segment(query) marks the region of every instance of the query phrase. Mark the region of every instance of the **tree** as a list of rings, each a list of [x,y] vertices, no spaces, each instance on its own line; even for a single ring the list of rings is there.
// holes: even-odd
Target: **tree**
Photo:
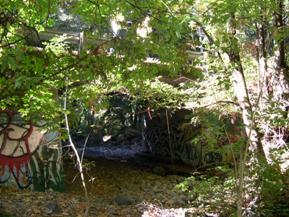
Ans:
[[[250,166],[252,171],[252,166],[256,168],[260,166],[265,148],[268,159],[268,147],[272,146],[274,142],[270,139],[270,144],[266,144],[271,133],[275,132],[274,122],[268,122],[268,118],[272,120],[273,111],[267,112],[267,117],[263,114],[258,113],[261,110],[266,110],[276,106],[279,102],[283,102],[283,106],[279,105],[279,109],[274,110],[280,113],[284,112],[284,104],[288,103],[284,98],[288,90],[288,82],[285,77],[288,71],[284,42],[285,38],[283,34],[276,34],[284,31],[285,26],[284,19],[286,12],[284,1],[222,1],[205,1],[194,19],[196,24],[204,29],[210,44],[217,53],[222,65],[226,63],[222,58],[228,59],[226,70],[231,77],[231,81],[234,88],[236,97],[243,115],[243,122],[248,139],[249,144],[248,149],[251,156],[259,156],[259,160],[252,158]],[[245,63],[247,57],[242,49],[246,40],[246,31],[250,31],[254,32],[253,42],[255,52],[257,56],[260,80],[259,83],[260,87],[259,92],[254,93],[249,93],[248,82],[246,72],[248,67]],[[242,204],[244,200],[243,195],[243,165],[239,166],[240,173],[239,181],[240,193],[240,198],[238,206],[239,210],[238,215],[242,216]],[[282,121],[283,133],[285,128],[284,118],[279,118],[279,125]],[[245,151],[243,164],[246,162],[247,146]],[[246,215],[250,215],[250,206],[248,212]],[[214,31],[214,35],[207,34]],[[204,8],[210,8],[210,10],[204,10]],[[271,59],[269,67],[269,59]],[[285,136],[282,136],[283,141]]]

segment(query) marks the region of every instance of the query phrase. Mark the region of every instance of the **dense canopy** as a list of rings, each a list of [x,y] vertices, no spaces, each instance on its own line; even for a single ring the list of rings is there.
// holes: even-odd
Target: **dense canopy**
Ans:
[[[289,0],[99,0],[1,0],[0,5],[0,110],[7,109],[17,111],[26,119],[30,119],[37,123],[44,121],[47,128],[63,132],[64,138],[71,140],[69,125],[78,130],[82,119],[81,112],[97,116],[109,110],[111,116],[119,114],[117,108],[121,102],[126,114],[152,113],[163,110],[172,112],[182,108],[191,111],[190,124],[198,122],[195,126],[202,126],[196,134],[192,143],[203,143],[217,145],[223,142],[231,144],[234,150],[238,150],[238,157],[234,157],[235,178],[238,195],[236,208],[238,216],[251,216],[258,215],[264,207],[268,206],[268,190],[276,178],[281,187],[276,191],[280,193],[288,181],[289,160],[288,147],[289,69]],[[224,116],[240,123],[241,135],[232,135],[221,127],[220,120],[227,127]],[[121,94],[131,105],[125,105],[126,101],[116,102],[117,107],[112,105],[112,96]],[[88,123],[86,129],[95,129],[99,126]],[[63,126],[67,129],[65,134]]]

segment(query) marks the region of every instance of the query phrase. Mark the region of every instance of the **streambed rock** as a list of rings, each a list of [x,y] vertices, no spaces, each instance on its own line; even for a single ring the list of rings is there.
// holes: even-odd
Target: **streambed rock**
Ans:
[[[132,203],[132,199],[124,195],[117,195],[114,199],[114,200],[118,205],[122,206],[131,205]]]
[[[49,214],[56,213],[60,213],[61,211],[61,209],[57,201],[53,201],[49,203],[44,207],[44,210],[43,208],[44,213]]]

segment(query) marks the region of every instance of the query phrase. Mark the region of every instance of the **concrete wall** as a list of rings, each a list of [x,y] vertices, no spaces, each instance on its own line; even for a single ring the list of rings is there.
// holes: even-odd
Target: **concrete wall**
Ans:
[[[20,188],[30,188],[36,190],[45,190],[49,189],[58,190],[63,190],[63,183],[62,160],[61,156],[62,152],[59,136],[59,134],[55,132],[49,132],[43,127],[35,126],[32,122],[24,121],[17,113],[7,110],[0,110],[0,184],[9,185],[14,185]]]

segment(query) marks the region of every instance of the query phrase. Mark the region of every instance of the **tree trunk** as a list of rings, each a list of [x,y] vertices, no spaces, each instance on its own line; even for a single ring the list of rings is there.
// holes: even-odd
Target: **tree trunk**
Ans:
[[[231,45],[228,55],[232,66],[233,66],[232,76],[233,80],[233,86],[235,95],[238,101],[239,106],[242,112],[243,123],[245,128],[246,134],[248,138],[249,142],[249,151],[253,153],[257,151],[263,152],[260,140],[258,135],[259,135],[255,121],[254,117],[254,113],[252,105],[250,101],[250,97],[249,95],[245,77],[243,68],[242,63],[239,52],[240,49],[238,45],[238,41],[235,36],[236,32],[235,24],[234,26],[235,20],[233,15],[229,27],[229,33]]]
[[[289,106],[289,71],[286,59],[285,45],[284,38],[281,37],[281,39],[274,40],[274,49],[275,51],[272,56],[268,59],[268,65],[267,69],[264,73],[260,70],[260,76],[264,78],[270,78],[263,83],[264,89],[270,90],[269,95],[271,97],[266,97],[266,95],[263,95],[263,101],[265,105],[262,105],[266,115],[266,109],[272,107],[279,112],[284,113],[284,117],[278,117],[285,120],[288,118],[286,112]],[[287,151],[282,155],[275,157],[270,155],[270,151],[274,149],[283,149],[287,147],[286,140],[288,136],[287,124],[284,122],[283,126],[281,125],[277,126],[264,120],[261,127],[262,127],[264,134],[262,141],[264,149],[266,150],[267,161],[270,163],[277,161],[277,166],[280,166],[281,173],[289,169],[289,166],[285,163],[289,155]],[[265,27],[264,29],[268,31],[268,29],[273,29],[275,33],[280,33],[287,26],[284,22],[284,18],[285,14],[284,9],[284,0],[275,0],[275,10],[272,17],[272,26]],[[261,47],[268,48],[263,51],[269,53],[268,45],[265,44],[267,43],[264,39]],[[262,35],[260,36],[263,38],[266,36]]]
[[[261,24],[257,23],[256,26],[257,37],[256,41],[257,47],[257,57],[259,73],[259,88],[260,94],[262,98],[272,98],[272,92],[273,90],[271,85],[270,84],[271,79],[272,75],[268,73],[268,44],[271,42],[268,42],[269,35],[267,29],[269,25],[267,21],[264,17],[265,16],[261,16]]]
[[[251,208],[256,205],[256,201],[257,201],[259,197],[257,189],[258,175],[256,176],[257,167],[259,162],[257,158],[260,151],[263,155],[263,151],[259,135],[255,121],[253,108],[251,104],[241,59],[239,51],[240,50],[236,36],[235,18],[232,14],[229,26],[228,31],[230,43],[230,47],[228,53],[229,58],[233,69],[232,72],[233,86],[235,95],[238,101],[239,106],[242,112],[242,118],[248,141],[246,147],[244,147],[244,152],[241,151],[241,158],[239,167],[238,184],[239,192],[237,204],[238,207],[237,212],[238,216],[251,216],[255,215],[254,210]],[[245,183],[245,169],[246,165],[249,166],[249,179],[250,185],[247,183]],[[247,154],[251,155],[250,156],[248,164],[247,162]],[[246,189],[246,195],[250,195],[245,197],[244,192]],[[246,184],[246,188],[244,187]],[[244,201],[246,202],[244,205]]]
[[[273,88],[273,96],[274,100],[281,102],[284,106],[288,106],[289,92],[288,82],[289,80],[289,73],[288,66],[286,61],[285,44],[285,39],[281,37],[281,39],[275,39],[276,49],[276,50],[273,57],[271,61],[271,65],[270,68],[274,71],[270,73],[272,73],[273,77],[271,84]],[[285,26],[284,21],[284,9],[283,0],[276,0],[275,2],[276,6],[276,10],[273,16],[275,25],[274,28],[277,33],[278,33],[282,32]]]

